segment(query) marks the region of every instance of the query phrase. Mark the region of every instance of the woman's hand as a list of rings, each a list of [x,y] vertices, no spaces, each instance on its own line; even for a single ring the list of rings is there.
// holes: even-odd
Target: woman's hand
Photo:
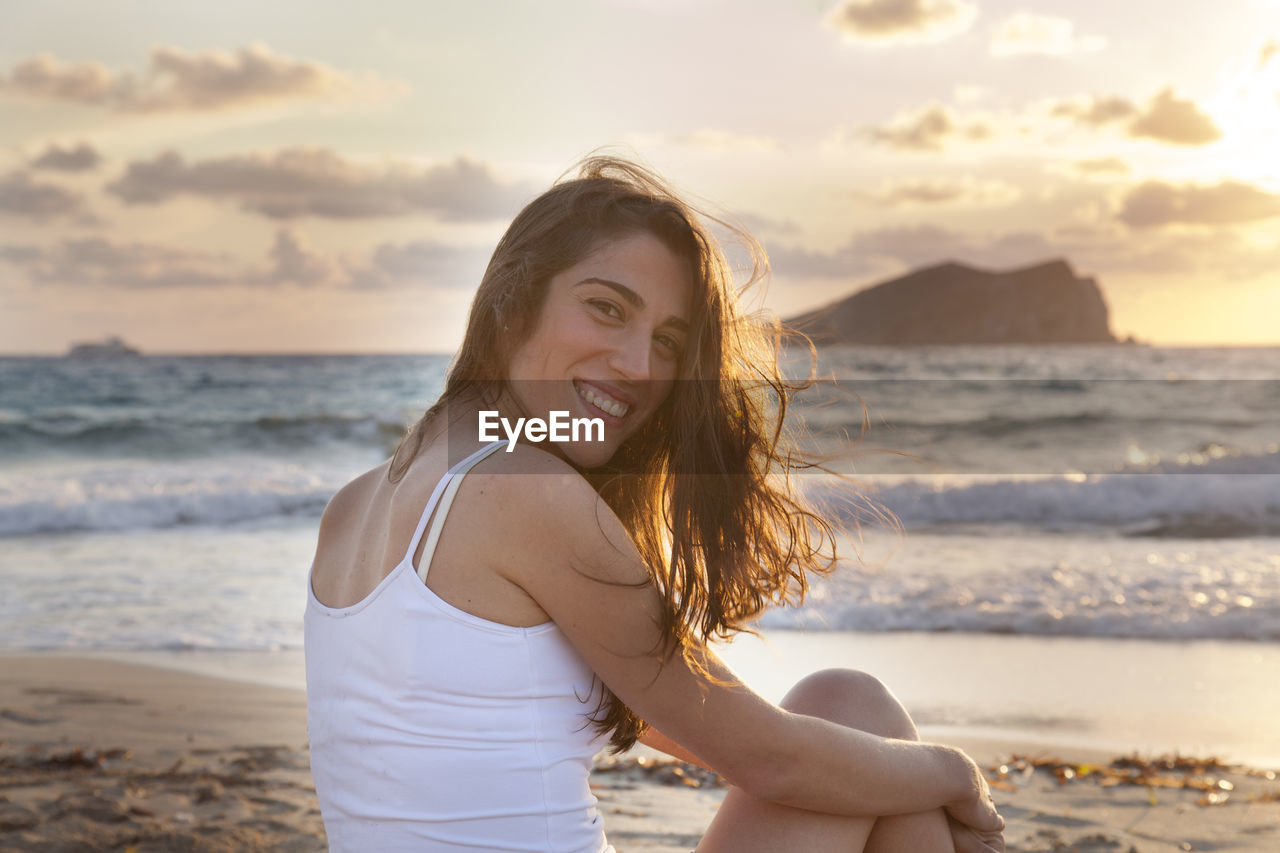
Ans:
[[[952,837],[955,844],[956,853],[1004,853],[1005,849],[1003,837],[1004,821],[995,809],[986,780],[977,765],[965,753],[955,750],[967,775],[964,796],[946,805]]]

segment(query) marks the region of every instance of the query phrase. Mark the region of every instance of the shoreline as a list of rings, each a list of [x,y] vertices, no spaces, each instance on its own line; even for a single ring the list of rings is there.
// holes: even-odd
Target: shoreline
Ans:
[[[1198,640],[1163,642],[1124,639],[904,632],[877,634],[829,631],[811,632],[765,629],[761,639],[746,635],[715,649],[754,691],[775,703],[803,675],[828,667],[857,668],[879,677],[908,708],[925,738],[995,754],[1012,746],[1085,756],[1176,753],[1202,755],[1251,766],[1280,769],[1280,726],[1275,725],[1276,684],[1280,684],[1280,644]],[[44,651],[27,653],[42,656],[69,656],[146,665],[256,685],[305,689],[302,650],[273,651],[181,650],[117,651]]]
[[[263,848],[307,852],[325,849],[307,761],[304,693],[296,688],[182,671],[169,666],[62,653],[0,654],[0,850],[34,849],[56,841],[60,850],[126,850],[147,853],[176,848],[221,851]],[[1050,769],[1028,771],[1012,765],[1002,781],[994,765],[1016,754],[1049,757],[1044,745],[1000,739],[964,743],[948,738],[967,749],[999,784],[992,793],[1010,826],[1007,835],[1010,851],[1129,850],[1151,853],[1181,849],[1271,851],[1280,840],[1280,782],[1245,768],[1211,769],[1209,777],[1170,772],[1149,785],[1108,784],[1100,766],[1118,756],[1077,749],[1060,752],[1080,778],[1063,785]],[[620,852],[686,853],[715,812],[724,788],[692,785],[690,776],[665,765],[653,768],[653,753],[635,752],[613,763],[601,758],[591,780],[612,841]],[[1221,804],[1201,806],[1205,784],[1183,787],[1186,778],[1227,781]]]

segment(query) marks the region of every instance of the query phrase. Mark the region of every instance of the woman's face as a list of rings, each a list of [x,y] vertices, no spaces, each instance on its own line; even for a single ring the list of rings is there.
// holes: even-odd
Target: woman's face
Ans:
[[[535,327],[512,355],[508,372],[511,390],[529,418],[548,418],[551,411],[569,412],[567,417],[603,420],[603,441],[583,440],[588,432],[594,440],[596,430],[582,431],[577,442],[555,442],[553,446],[578,466],[593,467],[604,464],[657,410],[673,386],[688,334],[692,288],[690,265],[651,233],[638,232],[605,241],[583,260],[551,278]]]

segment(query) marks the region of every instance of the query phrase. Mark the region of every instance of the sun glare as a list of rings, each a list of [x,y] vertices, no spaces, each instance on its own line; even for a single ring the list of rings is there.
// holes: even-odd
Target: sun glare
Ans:
[[[1255,181],[1274,191],[1280,190],[1280,162],[1275,155],[1275,140],[1280,138],[1280,56],[1271,56],[1267,62],[1251,57],[1247,62],[1238,61],[1224,68],[1217,90],[1203,105],[1223,133],[1223,139],[1211,167],[1222,171],[1213,177],[1221,177],[1224,172],[1238,179]]]

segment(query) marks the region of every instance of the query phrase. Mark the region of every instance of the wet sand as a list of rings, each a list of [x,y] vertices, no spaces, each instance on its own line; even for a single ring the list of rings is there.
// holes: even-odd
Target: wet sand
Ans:
[[[0,655],[0,850],[74,853],[93,851],[319,851],[327,849],[307,761],[304,695],[297,690],[97,658],[60,655]],[[1111,766],[1113,756],[1076,750],[1040,767],[1009,760],[1017,752],[1041,759],[1059,757],[1043,747],[987,739],[963,744],[996,782],[995,797],[1010,826],[1006,834],[1010,851],[1273,851],[1280,848],[1280,782],[1261,771],[1203,764],[1164,768],[1149,760],[1132,766]],[[592,779],[611,839],[620,852],[687,853],[714,813],[725,791],[707,774],[638,753],[615,761],[604,759]]]
[[[0,657],[0,851],[159,853],[163,851],[323,851],[326,845],[307,760],[304,693],[296,690],[256,685],[98,659],[38,655]]]

